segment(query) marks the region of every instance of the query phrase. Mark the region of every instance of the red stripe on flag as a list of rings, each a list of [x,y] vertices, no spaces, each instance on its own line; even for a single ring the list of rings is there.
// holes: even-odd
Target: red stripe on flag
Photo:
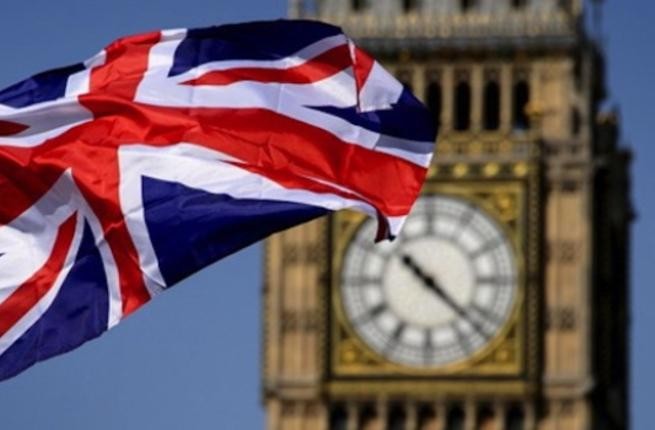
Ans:
[[[128,315],[150,300],[150,294],[146,287],[140,265],[138,252],[125,223],[125,218],[120,206],[119,188],[120,176],[118,163],[113,142],[106,148],[99,148],[92,153],[87,168],[78,168],[73,171],[76,182],[79,186],[82,193],[99,220],[103,228],[104,238],[109,246],[118,269],[119,279],[124,316]],[[101,137],[97,142],[110,139],[105,137]],[[102,132],[102,127],[96,131]]]
[[[389,216],[404,215],[408,213],[425,175],[425,169],[391,155],[346,142],[325,130],[272,111],[260,109],[242,109],[224,113],[225,121],[213,121],[219,125],[215,130],[194,127],[185,141],[197,142],[229,154],[260,168],[267,177],[282,171],[289,173],[288,177],[309,178],[335,184],[348,189]],[[198,109],[190,111],[193,116],[215,118],[216,112]],[[204,118],[200,123],[209,124],[210,118]],[[307,183],[303,180],[298,183]]]
[[[410,210],[415,196],[419,191],[426,173],[426,169],[392,155],[369,149],[344,141],[326,130],[272,111],[261,109],[246,109],[219,111],[212,109],[192,109],[187,112],[197,119],[200,124],[212,124],[216,126],[192,127],[181,141],[195,142],[226,153],[260,169],[261,173],[272,179],[282,171],[289,181],[296,177],[297,188],[306,187],[306,178],[339,185],[332,188],[332,193],[342,196],[341,189],[346,188],[388,216],[406,215]]]
[[[2,147],[0,143],[0,226],[8,224],[31,206],[42,196],[47,192],[61,175],[65,169],[59,168],[57,162],[51,162],[39,169],[37,174],[31,159],[33,150],[24,148]]]
[[[354,47],[355,52],[354,71],[357,88],[358,97],[366,82],[373,68],[375,61],[370,55],[363,50],[358,47]]]
[[[365,51],[356,46],[354,47],[355,53],[355,59],[353,67],[355,74],[355,85],[357,85],[357,107],[361,106],[361,98],[360,98],[362,90],[371,73],[375,64],[375,60]]]
[[[0,136],[11,136],[19,133],[29,128],[29,126],[23,124],[7,121],[0,120]]]
[[[76,218],[75,214],[70,217],[60,226],[49,258],[39,270],[28,280],[16,289],[4,302],[0,303],[0,336],[2,336],[13,326],[50,291],[63,267],[71,246],[75,232]]]
[[[183,82],[187,85],[226,85],[241,81],[253,81],[267,83],[310,84],[323,80],[351,66],[352,62],[349,52],[348,45],[342,45],[327,51],[308,61],[303,64],[285,69],[261,68],[250,67],[246,68],[234,68],[226,70],[209,72],[195,79]]]
[[[8,224],[32,205],[51,188],[53,183],[70,167],[76,184],[100,221],[105,237],[118,268],[124,316],[129,314],[151,298],[145,285],[139,264],[138,253],[125,224],[124,214],[120,210],[119,187],[120,177],[116,151],[122,139],[132,139],[133,133],[126,135],[121,131],[124,127],[120,125],[123,121],[116,118],[103,118],[71,129],[35,148],[0,147],[0,195],[12,204],[0,205],[0,225]]]
[[[84,104],[99,115],[106,111],[105,125],[101,127],[98,120],[90,129],[99,136],[94,139],[107,139],[101,128],[124,141],[162,146],[183,142],[190,142],[223,152],[260,169],[267,176],[286,169],[291,177],[312,178],[346,187],[388,216],[406,215],[411,208],[414,197],[419,191],[427,170],[404,159],[344,141],[326,130],[266,109],[169,108],[135,103],[130,106],[115,104],[121,102],[99,97],[84,98]],[[121,117],[110,115],[115,112],[121,112]],[[89,141],[85,135],[82,140]]]
[[[118,270],[124,316],[129,314],[151,299],[145,284],[139,263],[138,253],[125,224],[119,201],[119,188],[120,176],[116,152],[122,137],[101,126],[97,127],[101,121],[97,120],[90,127],[80,131],[90,132],[92,141],[102,145],[96,149],[89,148],[87,153],[89,166],[94,166],[91,170],[80,168],[74,170],[74,176],[80,184],[82,191],[100,220],[105,236],[117,265]],[[151,48],[161,40],[161,32],[152,32],[120,39],[107,47],[105,64],[94,69],[91,74],[90,92],[103,94],[128,100],[130,104],[135,96],[138,86],[148,68],[149,54]],[[69,162],[80,167],[79,157]],[[95,119],[102,115],[94,112]],[[81,96],[81,103],[86,96]],[[99,175],[104,180],[98,181]]]
[[[106,48],[106,60],[104,64],[93,69],[90,81],[90,92],[99,92],[113,95],[127,99],[133,99],[137,88],[143,77],[148,65],[149,51],[161,38],[160,32],[153,32],[119,39]]]

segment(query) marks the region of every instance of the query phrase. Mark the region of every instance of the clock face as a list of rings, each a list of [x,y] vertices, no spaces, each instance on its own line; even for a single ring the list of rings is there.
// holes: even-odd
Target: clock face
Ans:
[[[375,236],[376,225],[373,220],[366,220],[356,232],[345,253],[340,285],[345,314],[354,330],[369,347],[392,362],[413,367],[437,367],[461,361],[481,350],[495,337],[510,317],[517,292],[517,274],[513,247],[503,230],[484,210],[469,201],[454,197],[434,195],[422,197],[418,200],[399,237],[393,242],[372,243],[370,238]]]

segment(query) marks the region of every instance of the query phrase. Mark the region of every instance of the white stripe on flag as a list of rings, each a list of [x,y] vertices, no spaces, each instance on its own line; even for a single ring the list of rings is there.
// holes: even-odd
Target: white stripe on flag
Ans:
[[[286,188],[264,177],[227,163],[234,160],[223,153],[185,143],[181,143],[170,147],[158,148],[142,145],[123,146],[119,152],[122,179],[120,188],[121,204],[128,228],[134,240],[151,294],[155,294],[166,286],[158,265],[158,260],[150,240],[143,210],[142,189],[142,177],[148,177],[182,184],[186,186],[216,194],[224,194],[239,199],[254,199],[296,203],[320,207],[333,211],[348,208],[357,209],[376,217],[376,212],[373,207],[361,201],[349,199],[333,194],[322,194],[299,189]]]
[[[0,337],[0,356],[14,344],[13,343],[26,333],[41,317],[50,307],[60,290],[63,283],[68,275],[74,264],[83,234],[84,223],[82,217],[78,214],[76,217],[75,231],[71,245],[67,253],[63,268],[57,276],[53,285],[45,295],[7,331],[4,335]]]

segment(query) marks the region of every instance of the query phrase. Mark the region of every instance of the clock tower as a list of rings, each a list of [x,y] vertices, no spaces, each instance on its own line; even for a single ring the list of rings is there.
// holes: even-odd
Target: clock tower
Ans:
[[[375,223],[356,213],[340,212],[273,236],[266,243],[263,338],[263,398],[269,430],[524,430],[628,429],[628,257],[631,210],[629,198],[629,152],[619,147],[617,115],[600,110],[605,97],[603,51],[586,29],[583,0],[290,0],[290,15],[335,23],[384,64],[428,106],[440,128],[436,155],[421,196],[397,240],[374,245]]]

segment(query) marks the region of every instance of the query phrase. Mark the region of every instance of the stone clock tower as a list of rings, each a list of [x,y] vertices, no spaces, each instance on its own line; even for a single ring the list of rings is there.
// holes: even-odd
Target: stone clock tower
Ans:
[[[426,186],[398,240],[374,246],[375,224],[356,213],[342,212],[277,235],[267,242],[264,297],[263,397],[269,430],[525,430],[628,429],[628,238],[631,215],[629,196],[629,154],[618,146],[617,116],[599,111],[605,96],[603,51],[585,30],[582,0],[293,0],[290,5],[292,17],[315,18],[342,26],[360,45],[371,52],[428,106],[440,128],[437,152]]]

